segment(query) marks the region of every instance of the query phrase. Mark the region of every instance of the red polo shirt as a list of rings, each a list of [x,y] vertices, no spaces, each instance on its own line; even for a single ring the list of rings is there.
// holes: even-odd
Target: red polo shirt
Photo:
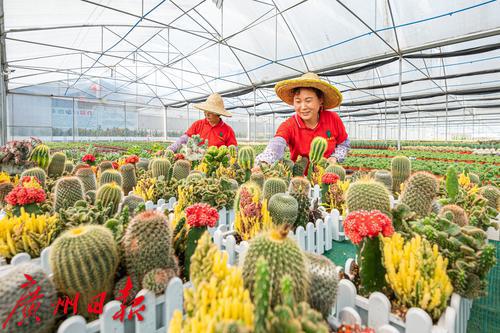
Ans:
[[[326,138],[328,143],[328,147],[324,154],[324,158],[328,158],[335,150],[336,145],[345,141],[348,137],[343,123],[337,113],[330,111],[321,111],[319,115],[319,121],[316,127],[313,129],[308,128],[300,117],[296,114],[289,118],[280,125],[275,135],[284,138],[287,143],[290,150],[291,158],[294,162],[299,155],[309,157],[310,145],[314,137],[319,136]]]
[[[197,134],[203,139],[208,139],[208,146],[215,146],[219,147],[223,145],[228,146],[233,145],[237,145],[235,134],[232,128],[221,120],[217,125],[211,126],[207,119],[201,119],[194,122],[191,127],[184,133],[190,137]]]

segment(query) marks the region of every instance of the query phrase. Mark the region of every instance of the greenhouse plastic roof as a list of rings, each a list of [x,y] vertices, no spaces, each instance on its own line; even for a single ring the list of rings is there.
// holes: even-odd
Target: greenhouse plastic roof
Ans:
[[[211,92],[220,92],[225,96],[226,106],[236,113],[263,115],[273,113],[290,114],[291,108],[277,99],[272,86],[280,79],[298,76],[307,71],[315,71],[343,91],[344,99],[339,112],[345,116],[379,119],[382,112],[392,115],[398,112],[400,55],[402,70],[402,114],[442,114],[448,99],[448,112],[496,115],[500,113],[500,1],[442,0],[401,1],[389,0],[225,0],[126,1],[122,0],[67,1],[4,0],[4,31],[9,92],[73,97],[96,98],[109,101],[135,102],[155,106],[183,107],[190,102],[203,100]]]

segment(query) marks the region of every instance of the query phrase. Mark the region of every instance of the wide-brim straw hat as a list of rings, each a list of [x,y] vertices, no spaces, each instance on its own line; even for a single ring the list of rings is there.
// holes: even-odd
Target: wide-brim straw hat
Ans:
[[[308,72],[297,78],[280,81],[275,86],[275,91],[277,95],[281,100],[290,105],[293,105],[294,94],[293,90],[296,88],[315,88],[323,92],[323,107],[326,109],[331,109],[340,105],[342,101],[342,95],[338,89],[324,80],[321,80],[317,74],[310,72]]]
[[[231,113],[225,109],[223,100],[220,94],[216,93],[214,93],[209,96],[205,102],[194,104],[194,107],[202,111],[204,111],[217,114],[222,116],[231,117],[233,117]]]

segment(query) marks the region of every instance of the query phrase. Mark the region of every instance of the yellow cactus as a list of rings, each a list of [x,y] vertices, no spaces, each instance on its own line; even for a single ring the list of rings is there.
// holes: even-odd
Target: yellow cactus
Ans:
[[[21,213],[19,217],[13,216],[4,218],[0,224],[0,256],[7,258],[11,258],[17,254],[23,252],[28,253],[32,258],[39,257],[42,249],[50,245],[57,235],[60,230],[60,222],[55,215],[41,215],[29,214],[25,212],[24,208],[21,208]]]
[[[0,183],[10,183],[11,181],[9,174],[8,174],[4,172],[0,172]]]
[[[141,197],[146,201],[151,200],[155,199],[154,198],[155,185],[157,180],[154,178],[145,178],[147,179],[142,179],[138,181],[136,185],[133,189],[133,193]]]
[[[439,254],[437,245],[431,246],[427,239],[422,239],[419,234],[406,243],[400,234],[396,233],[392,236],[383,238],[383,262],[386,269],[386,279],[396,296],[399,304],[407,308],[414,307],[419,307],[428,312],[433,319],[437,320],[445,309],[449,298],[453,292],[453,288],[450,280],[446,272],[448,261]]]
[[[465,188],[467,188],[471,182],[469,177],[462,172],[459,177],[458,182],[459,180],[459,185]]]
[[[206,174],[208,171],[208,167],[206,163],[204,162],[201,163],[197,166],[195,168],[196,171],[198,171],[202,172]]]
[[[168,332],[175,333],[194,333],[200,332],[215,333],[216,325],[221,322],[230,321],[238,321],[248,328],[253,330],[254,314],[254,307],[251,301],[249,291],[244,288],[241,268],[230,266],[227,265],[228,256],[226,252],[214,251],[208,251],[209,255],[214,258],[207,258],[207,262],[212,262],[211,274],[193,282],[193,288],[185,289],[184,293],[186,316],[183,320],[181,312],[177,310],[174,314],[169,326]],[[205,243],[207,239],[200,239],[200,243]],[[211,237],[206,232],[202,237]]]

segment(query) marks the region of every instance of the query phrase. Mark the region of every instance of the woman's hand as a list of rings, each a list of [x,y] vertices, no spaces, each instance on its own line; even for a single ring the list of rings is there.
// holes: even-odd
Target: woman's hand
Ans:
[[[336,157],[329,157],[327,160],[329,164],[336,164],[337,162],[337,161]]]

